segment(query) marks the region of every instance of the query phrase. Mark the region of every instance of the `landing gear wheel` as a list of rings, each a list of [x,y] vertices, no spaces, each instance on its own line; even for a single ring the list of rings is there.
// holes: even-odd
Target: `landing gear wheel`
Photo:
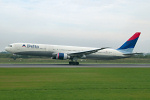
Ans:
[[[69,62],[69,65],[79,65],[79,62]]]

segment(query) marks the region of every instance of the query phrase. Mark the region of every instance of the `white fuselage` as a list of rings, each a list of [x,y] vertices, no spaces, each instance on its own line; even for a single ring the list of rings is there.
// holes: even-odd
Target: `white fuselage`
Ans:
[[[91,50],[95,49],[99,49],[98,48],[84,47],[71,46],[55,45],[40,44],[24,43],[13,43],[15,44],[10,44],[9,46],[5,48],[5,50],[14,54],[26,55],[41,56],[47,56],[52,57],[54,53],[55,54],[60,53],[66,53],[64,54],[79,52]],[[85,58],[90,59],[114,59],[128,57],[126,56],[121,52],[117,50],[113,49],[105,49],[98,51],[98,52],[87,55],[86,56]]]

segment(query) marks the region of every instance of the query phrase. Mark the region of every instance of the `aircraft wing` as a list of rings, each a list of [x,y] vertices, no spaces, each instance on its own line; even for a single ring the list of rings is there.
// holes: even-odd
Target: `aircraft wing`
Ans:
[[[109,47],[104,47],[106,48],[101,48],[87,51],[76,52],[72,53],[68,53],[68,55],[70,55],[72,57],[81,57],[85,55],[87,55],[98,52],[100,50],[102,50],[107,48]]]

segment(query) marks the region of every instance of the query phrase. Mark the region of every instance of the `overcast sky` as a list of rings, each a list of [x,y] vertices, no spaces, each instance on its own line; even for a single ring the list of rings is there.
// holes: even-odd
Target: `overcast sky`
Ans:
[[[38,43],[61,45],[83,46],[88,47],[109,47],[117,49],[119,47],[130,37],[136,32],[140,32],[142,33],[136,46],[133,52],[150,52],[150,0],[0,0],[0,51],[4,51],[5,46],[11,43],[19,42]]]

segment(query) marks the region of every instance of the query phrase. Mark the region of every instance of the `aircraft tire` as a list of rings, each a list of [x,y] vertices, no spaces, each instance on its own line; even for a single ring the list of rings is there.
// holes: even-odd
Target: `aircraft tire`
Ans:
[[[69,65],[79,65],[79,62],[69,62]]]
[[[79,62],[75,62],[77,66],[78,64],[79,66]]]

